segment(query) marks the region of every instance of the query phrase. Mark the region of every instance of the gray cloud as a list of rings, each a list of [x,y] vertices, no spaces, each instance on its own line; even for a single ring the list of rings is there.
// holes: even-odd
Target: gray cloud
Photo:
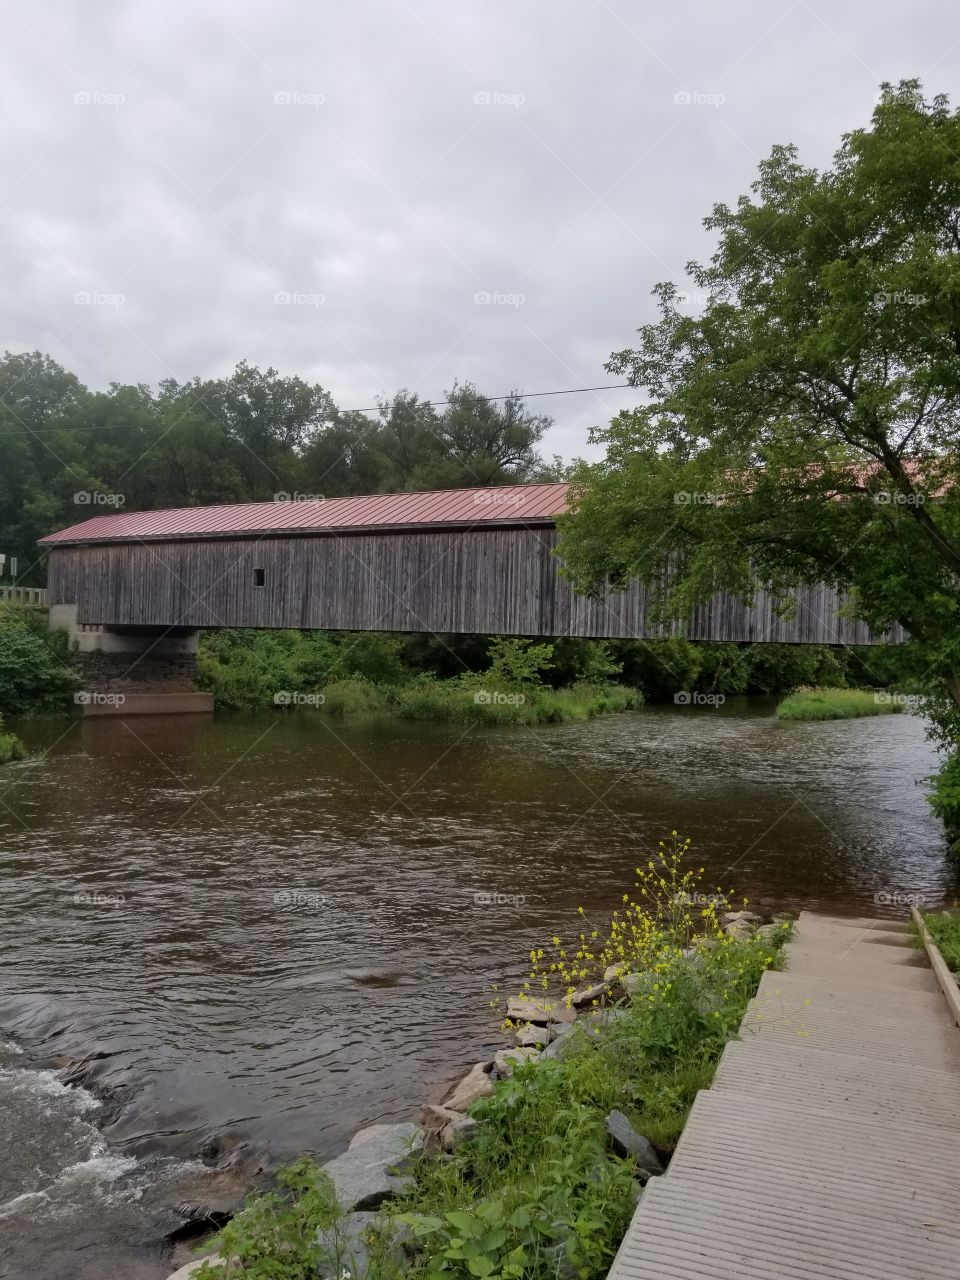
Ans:
[[[805,3],[675,6],[535,0],[451,4],[448,0],[351,0],[351,5],[231,2],[146,4],[15,0],[4,8],[0,243],[5,269],[0,345],[47,350],[90,385],[225,374],[242,358],[321,381],[342,407],[364,407],[405,385],[435,399],[457,378],[475,380],[487,393],[579,386],[608,381],[601,364],[654,314],[650,288],[711,248],[700,221],[715,201],[737,199],[774,142],[795,141],[809,164],[827,163],[844,130],[867,121],[880,80],[920,75],[930,93],[953,90],[957,68],[946,4],[920,0],[907,9],[883,0],[869,10]],[[568,456],[586,452],[586,430],[633,400],[623,392],[537,402],[557,419],[547,447]]]

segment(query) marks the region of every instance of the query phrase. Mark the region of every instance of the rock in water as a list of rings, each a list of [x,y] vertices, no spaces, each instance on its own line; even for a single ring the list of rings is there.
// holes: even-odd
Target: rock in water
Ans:
[[[471,1105],[482,1098],[491,1096],[494,1091],[492,1082],[483,1065],[478,1063],[456,1087],[453,1092],[443,1105],[447,1109],[458,1112],[463,1112]]]
[[[618,1110],[614,1110],[607,1116],[605,1124],[615,1150],[619,1155],[633,1157],[639,1171],[648,1177],[663,1174],[663,1167],[652,1145],[647,1138],[636,1132],[628,1118]]]
[[[521,1047],[543,1048],[552,1040],[552,1032],[549,1027],[529,1023],[516,1031],[518,1043]]]
[[[571,1002],[574,1007],[579,1008],[589,1004],[605,995],[609,992],[610,986],[608,982],[604,981],[578,990],[571,995]]]
[[[554,1023],[569,1023],[575,1021],[576,1011],[567,1005],[564,999],[543,1000],[533,997],[523,998],[519,996],[512,996],[508,1001],[505,1017],[517,1022],[528,1022],[541,1024]]]
[[[322,1167],[333,1181],[341,1204],[348,1210],[375,1209],[384,1202],[408,1188],[412,1179],[401,1172],[410,1162],[421,1137],[419,1126],[411,1123],[374,1125],[360,1131],[355,1135],[346,1151]]]

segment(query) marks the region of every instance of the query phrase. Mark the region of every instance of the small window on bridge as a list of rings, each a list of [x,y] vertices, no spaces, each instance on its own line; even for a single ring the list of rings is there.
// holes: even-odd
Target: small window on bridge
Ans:
[[[254,568],[254,586],[260,588],[265,587],[266,572],[264,568]]]

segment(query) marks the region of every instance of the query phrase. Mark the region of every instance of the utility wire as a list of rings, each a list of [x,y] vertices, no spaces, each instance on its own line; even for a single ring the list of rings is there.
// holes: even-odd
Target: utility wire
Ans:
[[[506,395],[492,396],[479,395],[479,399],[491,403],[517,399],[525,399],[605,391],[630,388],[633,384],[612,384],[612,385],[584,387],[528,393],[511,393]],[[13,423],[0,423],[0,430],[17,429],[28,435],[39,434],[46,431],[74,433],[80,431],[100,431],[125,428],[130,425],[126,423],[109,423],[72,426],[55,426],[51,425],[35,427]],[[340,414],[359,413],[364,414],[380,412],[382,406],[378,405],[370,408],[338,410]],[[443,407],[457,402],[446,399],[426,402],[419,400],[418,405],[422,407]],[[4,405],[0,399],[0,408]]]

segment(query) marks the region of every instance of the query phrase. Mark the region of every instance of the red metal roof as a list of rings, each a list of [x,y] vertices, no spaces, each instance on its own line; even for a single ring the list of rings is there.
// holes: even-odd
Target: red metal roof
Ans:
[[[276,501],[100,515],[40,539],[40,545],[125,541],[161,540],[289,533],[324,533],[440,527],[465,527],[492,524],[549,523],[566,508],[566,483],[537,484],[321,499],[279,494]]]

